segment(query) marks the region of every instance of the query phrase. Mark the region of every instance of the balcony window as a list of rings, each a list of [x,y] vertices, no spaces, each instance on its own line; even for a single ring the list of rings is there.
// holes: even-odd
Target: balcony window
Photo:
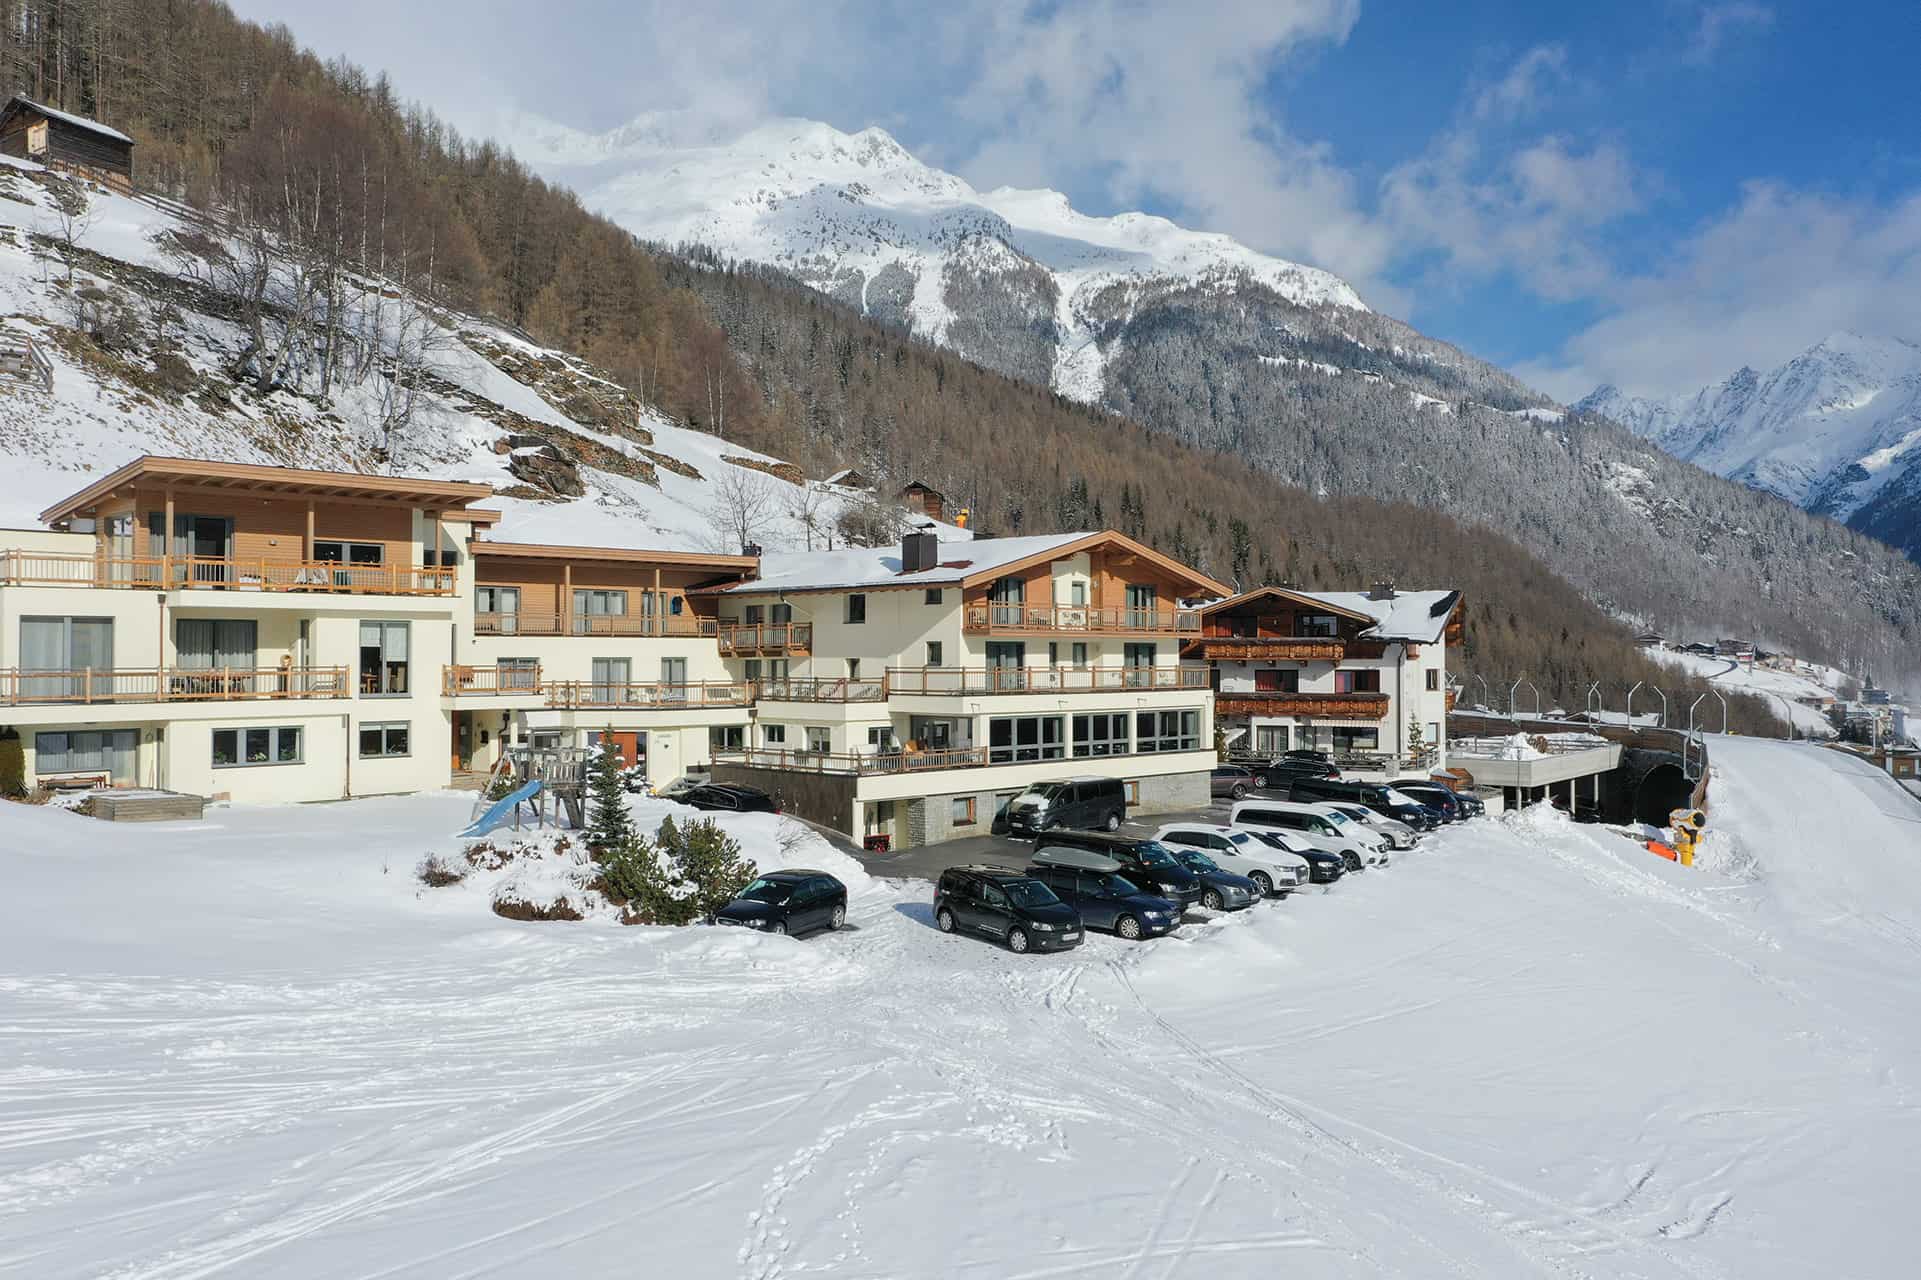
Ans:
[[[1299,670],[1290,668],[1283,669],[1261,668],[1254,671],[1254,688],[1257,693],[1297,693],[1299,684]]]
[[[403,722],[387,723],[363,723],[359,730],[359,755],[362,759],[407,757],[410,753],[410,724]]]
[[[114,624],[112,618],[62,617],[23,617],[20,622],[19,663],[22,671],[72,673],[89,671],[110,672],[114,664]],[[88,683],[83,675],[22,676],[21,695],[37,698],[53,698],[82,695]]]
[[[175,618],[176,666],[186,670],[234,669],[252,671],[257,665],[257,622],[249,619],[215,619]]]
[[[1153,626],[1156,620],[1157,590],[1153,585],[1141,584],[1131,584],[1126,587],[1127,624],[1130,628],[1143,629]]]
[[[1064,718],[1059,716],[993,718],[989,722],[989,759],[991,763],[1004,763],[1062,759],[1065,755],[1064,732]]]
[[[782,724],[762,724],[762,737],[765,745],[776,747],[783,747],[786,742],[786,726]]]
[[[495,633],[503,635],[517,635],[521,596],[520,588],[515,587],[493,586],[478,586],[476,590],[475,610],[478,615],[486,615]]]
[[[1088,644],[1084,642],[1072,642],[1070,651],[1071,657],[1071,664],[1076,667],[1084,667],[1088,665]]]
[[[1025,597],[1025,580],[1015,577],[1003,577],[996,580],[989,588],[990,620],[993,625],[1005,626],[1018,625],[1023,621]]]
[[[820,754],[827,754],[831,752],[831,731],[828,727],[809,726],[805,729],[806,739],[806,749],[809,753]]]
[[[591,677],[590,700],[599,703],[611,703],[623,698],[631,682],[631,660],[623,657],[599,657],[591,659],[590,668]]]
[[[1277,756],[1289,750],[1289,726],[1260,726],[1255,728],[1255,749],[1258,754],[1270,757]]]
[[[1073,755],[1078,758],[1128,754],[1130,749],[1128,724],[1129,716],[1126,712],[1081,714],[1072,717],[1073,739]]]
[[[1339,621],[1334,615],[1316,614],[1301,614],[1296,616],[1295,637],[1300,638],[1339,638]]]
[[[217,768],[294,764],[303,763],[302,729],[297,725],[215,730],[212,735],[212,766]]]
[[[1335,692],[1343,694],[1354,693],[1379,693],[1381,686],[1380,682],[1381,672],[1376,668],[1368,669],[1340,669],[1335,672]]]
[[[623,590],[585,589],[576,589],[573,594],[574,630],[576,634],[587,634],[592,628],[591,619],[600,618],[621,617],[627,615],[627,592]]]
[[[496,660],[497,686],[500,690],[523,690],[532,691],[538,687],[539,659],[532,657],[503,657]]]
[[[745,745],[745,726],[714,726],[710,728],[709,742],[710,752],[737,751],[743,750]]]
[[[409,670],[410,624],[403,621],[361,621],[360,626],[360,691],[363,696],[404,696],[410,691]]]
[[[1199,750],[1199,712],[1194,710],[1179,711],[1139,712],[1136,716],[1136,750],[1143,754]]]
[[[758,659],[748,659],[743,662],[743,680],[750,683],[759,682],[762,678],[762,661]]]

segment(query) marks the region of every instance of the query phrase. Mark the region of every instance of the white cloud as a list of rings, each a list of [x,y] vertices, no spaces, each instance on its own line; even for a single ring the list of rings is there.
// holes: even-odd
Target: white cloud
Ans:
[[[1516,369],[1517,374],[1559,398],[1577,398],[1602,382],[1612,382],[1633,393],[1665,395],[1695,390],[1746,365],[1767,369],[1839,330],[1908,337],[1921,336],[1921,194],[1887,208],[1758,182],[1746,185],[1737,206],[1680,243],[1657,270],[1609,284],[1601,294],[1611,305],[1610,314],[1566,343],[1560,357]]]
[[[1772,26],[1775,16],[1771,7],[1748,0],[1729,0],[1723,3],[1710,3],[1702,7],[1683,57],[1685,61],[1698,65],[1711,62],[1734,33],[1742,29],[1764,29]]]

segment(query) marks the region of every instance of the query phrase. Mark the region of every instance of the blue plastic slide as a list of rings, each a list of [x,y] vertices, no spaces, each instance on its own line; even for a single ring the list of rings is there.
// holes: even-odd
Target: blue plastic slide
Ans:
[[[529,800],[541,791],[543,783],[539,780],[533,780],[492,804],[470,827],[460,833],[458,838],[471,838],[487,834],[505,821],[519,803]]]

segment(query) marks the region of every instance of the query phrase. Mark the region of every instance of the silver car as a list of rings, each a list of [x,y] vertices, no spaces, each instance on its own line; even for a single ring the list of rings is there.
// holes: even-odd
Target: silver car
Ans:
[[[1325,802],[1384,836],[1394,850],[1410,850],[1420,838],[1420,833],[1407,824],[1379,813],[1363,805],[1344,802]]]

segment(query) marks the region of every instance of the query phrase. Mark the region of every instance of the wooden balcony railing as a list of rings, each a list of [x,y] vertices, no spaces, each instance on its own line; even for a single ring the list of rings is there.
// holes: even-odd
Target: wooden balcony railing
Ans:
[[[1340,661],[1346,655],[1346,646],[1340,639],[1324,637],[1289,637],[1267,636],[1253,637],[1208,635],[1192,640],[1185,646],[1184,653],[1207,659],[1233,661]]]
[[[606,683],[590,681],[558,681],[544,685],[550,707],[640,710],[746,706],[754,700],[752,684],[731,682],[647,683]]]
[[[78,554],[11,550],[0,553],[0,583],[17,586],[36,585],[147,589],[202,588],[241,591],[345,593],[446,596],[455,592],[455,570],[448,567],[347,563],[327,561],[193,557],[100,557]]]
[[[744,751],[714,751],[712,756],[714,763],[729,763],[762,768],[815,773],[850,774],[863,776],[901,774],[978,767],[987,765],[987,752],[982,749],[886,752],[858,755],[834,753],[761,749]]]
[[[735,624],[722,622],[718,627],[717,634],[721,656],[725,657],[792,654],[801,656],[811,652],[812,626],[807,623]]]
[[[1060,666],[1056,667],[997,667],[975,668],[945,667],[889,668],[886,674],[889,693],[897,695],[914,694],[966,696],[1009,694],[1100,693],[1146,692],[1160,690],[1207,690],[1211,673],[1202,667],[1082,667]]]
[[[0,704],[98,704],[347,698],[352,691],[346,667],[276,667],[253,669],[200,669],[160,668],[60,671],[0,670]]]
[[[756,683],[756,696],[759,700],[843,703],[883,702],[888,694],[888,684],[883,680],[832,678],[789,678],[763,680]]]
[[[540,612],[477,612],[474,616],[475,635],[506,636],[593,636],[694,638],[714,636],[717,624],[712,620],[690,615],[605,615]]]
[[[1048,605],[994,604],[968,604],[963,618],[966,631],[996,634],[1053,634],[1192,635],[1200,631],[1200,616],[1196,613],[1143,609]]]
[[[1387,715],[1389,696],[1384,693],[1323,693],[1250,692],[1217,694],[1215,708],[1218,717],[1254,716],[1302,716],[1320,718],[1381,720]]]
[[[531,667],[490,665],[449,665],[443,667],[443,695],[448,697],[516,695],[523,696],[542,693],[541,669],[537,664]]]

